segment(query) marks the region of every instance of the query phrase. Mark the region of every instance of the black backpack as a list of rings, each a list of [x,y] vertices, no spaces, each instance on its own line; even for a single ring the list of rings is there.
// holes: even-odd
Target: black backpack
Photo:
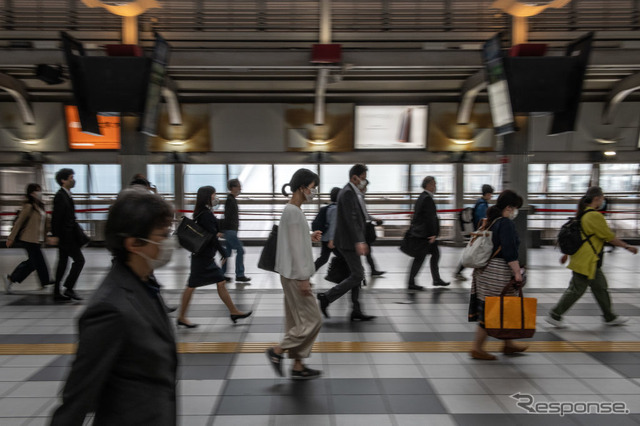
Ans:
[[[327,211],[328,207],[333,204],[329,204],[329,205],[321,207],[317,215],[312,222],[312,231],[322,231],[323,235],[327,230]]]
[[[590,211],[588,211],[578,216],[570,218],[566,223],[562,225],[557,237],[557,244],[563,254],[572,255],[576,253],[585,242],[589,242],[594,252],[596,252],[595,248],[589,239],[594,235],[587,235],[585,240],[582,236],[583,234],[581,224],[581,220],[584,215]]]

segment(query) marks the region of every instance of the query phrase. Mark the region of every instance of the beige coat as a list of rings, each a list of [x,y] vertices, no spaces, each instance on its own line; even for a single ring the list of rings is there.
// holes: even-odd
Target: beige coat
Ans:
[[[44,240],[46,234],[50,228],[50,220],[47,215],[44,232],[44,236],[40,234],[41,230],[42,213],[37,209],[34,209],[31,203],[25,203],[22,208],[7,240],[16,240],[18,232],[24,227],[20,235],[19,240],[31,243],[39,243]]]

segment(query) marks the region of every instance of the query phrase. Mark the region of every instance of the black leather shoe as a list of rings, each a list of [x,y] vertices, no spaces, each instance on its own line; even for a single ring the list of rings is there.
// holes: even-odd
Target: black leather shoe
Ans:
[[[318,299],[320,303],[320,307],[321,311],[326,318],[330,318],[329,313],[328,315],[327,309],[330,303],[324,293],[318,293],[317,295],[317,299]]]
[[[71,298],[65,295],[61,294],[54,294],[53,297],[54,302],[59,303],[63,302],[67,302],[71,300]]]
[[[371,274],[373,276],[382,276],[387,271],[382,271],[374,270],[376,271],[372,271]]]
[[[72,289],[66,289],[63,294],[65,296],[69,298],[74,300],[79,301],[84,300]]]
[[[235,281],[238,282],[247,282],[251,281],[251,278],[244,276],[240,277],[236,277]]]
[[[376,316],[367,315],[362,313],[363,312],[357,312],[355,311],[351,313],[350,320],[353,321],[370,321],[376,318]]]
[[[442,280],[441,280],[433,282],[434,287],[435,286],[449,286],[450,284],[450,282],[446,282]]]
[[[232,281],[233,281],[233,277],[227,276],[224,277],[225,281],[229,282]]]
[[[179,306],[175,305],[170,306],[165,304],[164,307],[166,313],[172,313],[176,311],[178,307]]]
[[[248,313],[237,315],[232,314],[231,313],[230,318],[233,322],[235,324],[238,319],[243,319],[249,317],[252,313],[252,311],[246,312]]]
[[[424,287],[419,285],[412,284],[408,286],[408,290],[417,291],[424,291]]]
[[[199,327],[198,326],[198,324],[188,323],[182,322],[184,321],[177,320],[177,326],[180,327],[180,326],[185,327],[190,329]]]

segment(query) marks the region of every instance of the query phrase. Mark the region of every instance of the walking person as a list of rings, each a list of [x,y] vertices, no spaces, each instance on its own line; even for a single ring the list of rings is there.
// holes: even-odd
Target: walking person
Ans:
[[[366,209],[363,202],[357,195],[364,189],[368,168],[362,164],[356,164],[349,170],[349,181],[338,194],[336,221],[336,229],[334,239],[335,246],[340,255],[345,259],[350,271],[350,275],[338,284],[327,291],[318,295],[321,311],[329,319],[328,306],[350,290],[353,309],[350,317],[351,321],[371,321],[375,316],[365,315],[362,311],[359,299],[360,286],[364,279],[364,270],[360,256],[367,255],[368,249],[365,238]]]
[[[283,353],[287,352],[290,359],[295,360],[291,372],[291,380],[313,379],[321,376],[321,371],[310,368],[304,364],[302,360],[309,357],[314,343],[322,325],[322,318],[311,288],[310,278],[315,272],[312,250],[312,242],[321,241],[321,231],[311,232],[306,218],[301,208],[303,203],[312,201],[317,195],[318,175],[311,171],[303,168],[296,171],[288,184],[283,185],[282,194],[292,199],[285,206],[279,224],[275,270],[279,275],[284,294],[285,320],[285,334],[283,340],[277,345],[265,350],[269,361],[279,376],[283,376]],[[293,194],[287,194],[285,188],[289,186]]]
[[[522,205],[523,201],[521,197],[513,191],[505,190],[499,195],[496,205],[489,208],[487,212],[486,227],[492,231],[493,255],[486,267],[474,270],[472,277],[471,296],[469,311],[469,322],[479,322],[470,355],[473,359],[486,360],[496,360],[495,356],[485,351],[483,347],[487,336],[485,328],[484,314],[485,298],[491,296],[499,296],[505,287],[513,281],[518,286],[523,286],[523,272],[518,260],[520,240],[513,221],[518,216],[518,210]],[[511,354],[525,351],[528,347],[516,345],[512,340],[506,340],[502,353]],[[505,295],[518,295],[515,286]]]
[[[170,229],[174,209],[158,195],[134,189],[124,189],[109,210],[106,226],[106,244],[114,259],[111,269],[92,297],[78,321],[79,338],[76,356],[62,393],[62,404],[54,411],[50,426],[80,426],[84,424],[86,415],[91,412],[95,413],[92,421],[93,425],[138,425],[175,426],[177,422],[176,396],[177,370],[177,355],[174,334],[159,291],[160,287],[153,275],[154,271],[168,263],[176,245]]]
[[[321,243],[322,247],[320,256],[314,262],[316,271],[325,264],[326,264],[329,259],[332,252],[335,247],[333,241],[335,233],[336,224],[337,198],[340,191],[340,187],[333,187],[330,193],[330,204],[324,207],[325,210],[324,215],[324,223],[320,225],[325,229],[320,229],[322,232]],[[321,216],[322,212],[318,212],[318,216]]]
[[[37,274],[42,288],[50,284],[48,266],[41,250],[41,245],[50,226],[50,221],[47,216],[42,198],[42,187],[36,183],[31,183],[26,186],[25,202],[16,219],[11,232],[6,242],[6,247],[11,248],[16,242],[27,251],[28,259],[20,263],[11,274],[4,275],[6,293],[11,294],[13,285],[20,283],[35,270]],[[55,245],[58,241],[53,238],[46,238],[48,243]]]
[[[472,221],[474,230],[478,230],[481,225],[482,221],[486,216],[486,212],[489,207],[488,203],[491,199],[495,190],[490,184],[482,184],[482,196],[476,200],[476,202],[473,208],[473,214]],[[467,278],[462,273],[464,267],[460,261],[453,278],[458,281],[467,281]]]
[[[58,260],[55,279],[53,296],[54,302],[64,302],[72,299],[79,301],[83,299],[73,290],[86,261],[80,249],[89,241],[76,219],[75,210],[71,189],[75,186],[74,171],[68,168],[63,168],[57,172],[55,178],[60,188],[54,197],[52,219],[52,235],[58,239]],[[66,271],[69,257],[73,261],[70,271],[64,283],[64,294],[60,293],[61,285]]]
[[[224,274],[215,261],[216,251],[221,255],[221,263],[225,264],[227,255],[218,238],[219,227],[217,219],[212,211],[219,203],[215,188],[211,186],[205,186],[198,188],[193,216],[193,219],[208,232],[212,235],[211,242],[197,253],[192,254],[190,274],[187,285],[183,293],[176,325],[195,329],[198,325],[187,320],[186,315],[192,296],[196,288],[215,283],[217,287],[218,295],[229,311],[232,322],[248,317],[252,312],[243,313],[235,306],[227,289]]]
[[[421,186],[424,190],[416,202],[413,216],[409,232],[412,237],[424,240],[425,242],[421,249],[414,258],[410,271],[408,282],[408,290],[423,291],[424,287],[416,284],[415,279],[421,268],[427,255],[431,255],[430,264],[430,268],[433,284],[435,286],[448,286],[450,283],[441,279],[439,272],[439,262],[440,254],[437,241],[440,231],[439,219],[437,213],[435,202],[433,197],[437,189],[436,179],[432,176],[428,176],[424,178]]]
[[[365,184],[360,194],[357,194],[361,200],[365,210],[366,221],[365,228],[365,241],[368,247],[368,251],[366,257],[367,262],[370,266],[372,276],[381,276],[387,271],[381,271],[376,268],[374,260],[372,256],[372,251],[371,247],[377,238],[375,230],[375,225],[379,226],[383,224],[383,221],[372,217],[368,212],[364,198],[364,197],[367,192],[369,181],[365,179]]]
[[[586,194],[580,199],[576,216],[580,221],[584,242],[575,254],[571,255],[568,267],[572,272],[572,276],[569,286],[554,308],[550,311],[546,321],[557,328],[564,328],[563,316],[584,293],[588,287],[592,290],[594,296],[603,314],[605,325],[616,326],[626,323],[628,318],[617,315],[613,312],[607,281],[602,269],[605,242],[625,249],[634,254],[638,253],[638,249],[615,237],[615,233],[611,230],[599,208],[606,201],[602,189],[594,186],[589,188]],[[560,261],[562,265],[566,262],[568,255],[563,255]]]
[[[245,275],[244,263],[244,249],[242,244],[238,238],[239,222],[239,212],[236,198],[238,197],[242,189],[241,182],[237,179],[230,179],[227,185],[229,191],[225,203],[224,218],[223,225],[224,235],[226,242],[226,250],[229,257],[232,255],[232,250],[236,250],[235,269],[235,277],[236,282],[242,282],[247,283],[252,279]],[[226,274],[228,262],[222,263],[222,273]],[[231,277],[224,277],[227,281],[231,281]]]

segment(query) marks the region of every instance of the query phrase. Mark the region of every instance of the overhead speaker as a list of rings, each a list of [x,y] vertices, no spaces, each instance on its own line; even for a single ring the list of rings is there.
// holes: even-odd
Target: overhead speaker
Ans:
[[[36,77],[41,80],[51,85],[63,83],[64,80],[62,78],[63,72],[62,65],[55,66],[44,64],[38,64],[36,70]]]

